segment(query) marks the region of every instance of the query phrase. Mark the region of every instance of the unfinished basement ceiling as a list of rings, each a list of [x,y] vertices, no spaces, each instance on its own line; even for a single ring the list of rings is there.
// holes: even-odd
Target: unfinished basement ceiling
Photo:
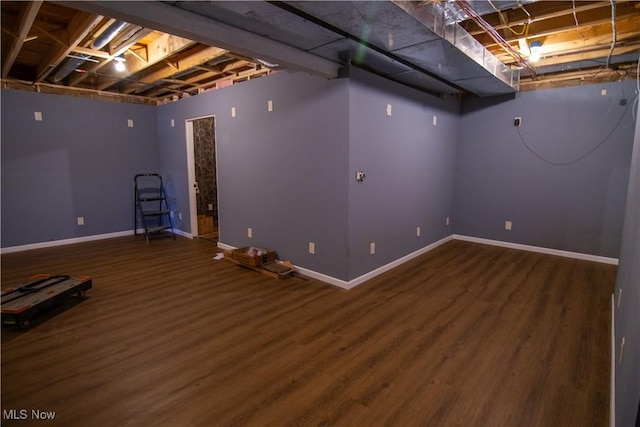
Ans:
[[[490,96],[525,90],[635,78],[640,47],[640,1],[555,1],[501,0],[381,1],[163,1],[147,2],[125,1],[2,1],[2,80],[4,87],[114,99],[119,101],[158,104],[262,76],[281,69],[300,70],[326,78],[338,78],[350,64],[437,96]],[[540,61],[533,62],[531,45],[540,47]],[[118,63],[125,67],[123,71],[115,70]]]

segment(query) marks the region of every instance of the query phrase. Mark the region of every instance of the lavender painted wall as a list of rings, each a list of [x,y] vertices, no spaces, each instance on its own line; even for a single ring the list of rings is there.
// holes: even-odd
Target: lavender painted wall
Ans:
[[[633,131],[630,114],[634,82],[520,93],[515,98],[465,100],[461,115],[459,101],[437,99],[354,68],[351,78],[328,81],[300,73],[282,73],[174,102],[157,108],[60,96],[2,90],[2,248],[132,229],[131,177],[138,172],[161,171],[165,180],[172,210],[183,213],[183,222],[176,221],[179,229],[190,232],[185,129],[185,120],[211,115],[216,115],[221,241],[238,247],[253,244],[271,246],[298,265],[348,282],[453,233],[614,257],[618,257]],[[520,132],[531,147],[553,160],[570,160],[587,151],[613,131],[606,143],[584,160],[569,166],[548,165],[530,153],[524,146],[512,124],[514,115],[524,117]],[[364,183],[355,182],[355,171],[363,170],[368,175]],[[43,112],[43,122],[33,121],[33,111]],[[513,231],[504,231],[504,220],[513,220]],[[316,255],[308,254],[308,242],[316,243]],[[86,226],[76,226],[76,216],[85,216]],[[369,255],[370,242],[376,242],[376,254]],[[269,99],[274,102],[274,112],[266,111]],[[453,218],[453,227],[446,227],[445,217]],[[253,228],[254,238],[247,238],[247,227]],[[134,119],[135,128],[127,128],[127,119]],[[388,104],[392,105],[392,116],[386,114]]]
[[[451,234],[452,230],[446,223],[446,218],[452,215],[455,149],[458,132],[459,101],[452,99],[442,100],[397,84],[355,68],[351,70],[349,109],[350,123],[349,174],[349,279],[351,280],[424,247]],[[365,171],[366,180],[361,183],[355,181],[355,171]],[[370,245],[375,242],[375,254],[370,254]],[[391,117],[387,113],[387,105],[391,105]],[[436,115],[436,126],[432,123]],[[417,227],[421,229],[418,238]]]
[[[124,231],[133,229],[133,177],[136,173],[157,171],[159,164],[157,145],[156,108],[152,107],[64,96],[9,90],[1,90],[2,107],[1,122],[2,229],[1,248]],[[41,112],[43,121],[35,121],[33,112]],[[85,226],[77,226],[78,216],[84,216]],[[128,127],[128,119],[133,120],[134,127]]]
[[[458,234],[608,257],[618,257],[634,127],[631,111],[634,93],[634,82],[624,82],[518,93],[515,98],[473,99],[463,101],[456,166],[454,230]],[[528,150],[518,134],[518,130],[529,147],[547,160],[558,163],[574,161],[606,140],[604,144],[590,155],[574,164],[563,166],[546,163]],[[520,128],[513,127],[515,116],[523,117]],[[513,223],[512,231],[504,230],[507,219]]]
[[[616,400],[615,407],[616,421],[615,425],[622,427],[636,425],[640,403],[640,325],[640,169],[640,120],[637,116],[635,130],[635,139],[627,197],[620,258],[615,294],[616,298],[621,294],[621,305],[615,308],[615,360],[620,361],[620,349],[621,341],[625,336],[625,345],[622,363],[616,363],[615,382],[615,392]]]
[[[185,129],[185,120],[215,114],[218,164],[220,242],[234,246],[262,245],[276,248],[281,258],[290,259],[298,265],[340,279],[347,277],[347,243],[348,115],[348,80],[324,80],[301,73],[284,72],[158,107],[159,145],[163,171],[176,197],[172,208],[183,213],[183,221],[176,226],[182,230],[190,232]],[[308,254],[308,241],[316,244],[316,255]],[[273,112],[266,110],[269,99],[273,101]],[[246,237],[249,226],[253,229],[253,238]],[[236,117],[232,117],[231,108],[236,110]],[[170,125],[173,118],[175,126]]]

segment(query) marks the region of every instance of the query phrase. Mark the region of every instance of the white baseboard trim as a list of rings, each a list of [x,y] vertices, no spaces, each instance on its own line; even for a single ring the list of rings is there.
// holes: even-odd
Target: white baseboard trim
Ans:
[[[229,245],[226,244],[221,242],[217,242],[217,247],[224,250],[230,250],[237,249],[237,247]]]
[[[16,246],[3,248],[0,248],[0,254],[5,254],[24,251],[65,245],[112,238],[128,236],[134,234],[134,229],[125,231],[102,234],[66,239]],[[181,236],[189,238],[193,238],[191,234],[180,230],[174,229],[174,233]],[[135,230],[137,234],[144,234],[144,229]]]
[[[192,239],[194,238],[192,234],[181,230],[175,229],[174,230],[174,234],[184,237]]]
[[[444,238],[418,250],[402,257],[352,280],[346,281],[314,271],[310,269],[294,265],[296,271],[305,276],[348,290],[353,288],[375,277],[403,264],[412,259],[426,253],[447,242],[453,239],[451,235]],[[236,249],[236,247],[218,242],[218,247],[222,249],[229,250]]]
[[[347,282],[306,268],[297,266],[294,265],[295,270],[299,273],[303,275],[326,283],[346,289],[349,289]],[[230,250],[237,249],[237,247],[223,243],[222,241],[217,243],[218,248],[225,250]]]
[[[347,290],[352,288],[354,286],[349,286],[349,282],[339,279],[302,267],[296,266],[294,265],[296,271],[301,274],[305,276],[328,284],[342,288]]]
[[[412,259],[424,254],[453,239],[451,235],[437,241],[414,252],[406,255],[400,258],[363,275],[349,281],[347,290],[353,288],[379,275],[384,273],[409,261]]]
[[[126,231],[116,232],[82,237],[58,240],[10,247],[2,248],[0,250],[1,254],[44,248],[66,245],[71,244],[105,239],[133,235],[135,230],[128,230]]]
[[[612,258],[588,254],[567,251],[541,247],[515,243],[501,241],[474,237],[454,234],[453,239],[458,240],[508,248],[559,256],[596,262],[615,265],[618,265],[619,260],[616,258]]]
[[[611,297],[611,353],[610,360],[611,358],[610,379],[610,418],[609,423],[610,427],[615,427],[615,381],[616,364],[615,355],[615,344],[616,340],[615,333],[615,292]]]

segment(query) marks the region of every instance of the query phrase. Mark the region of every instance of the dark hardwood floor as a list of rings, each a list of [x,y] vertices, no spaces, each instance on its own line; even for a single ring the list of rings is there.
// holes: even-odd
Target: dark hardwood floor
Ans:
[[[46,425],[73,426],[277,426],[300,425],[359,426],[608,426],[609,411],[610,329],[610,298],[617,270],[614,266],[456,241],[452,241],[348,292],[302,276],[277,280],[214,258],[216,245],[204,239],[154,240],[148,245],[134,236],[2,255],[2,288],[13,286],[40,272],[92,276],[94,286],[83,301],[75,300],[34,320],[29,330],[2,328],[2,426],[45,425],[32,419],[32,410],[55,412],[55,419]],[[28,421],[10,420],[5,416],[9,410],[28,410]]]

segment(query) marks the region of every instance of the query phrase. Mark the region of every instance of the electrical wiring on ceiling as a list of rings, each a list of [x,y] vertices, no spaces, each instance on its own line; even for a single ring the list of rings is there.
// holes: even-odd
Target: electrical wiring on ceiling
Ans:
[[[616,13],[616,9],[615,0],[610,0],[611,4],[611,10],[612,40],[610,50],[606,62],[606,68],[609,68],[611,58],[614,51],[615,45],[617,41],[617,34]]]
[[[524,36],[525,40],[528,36],[528,32],[530,27],[531,21],[531,16],[522,5],[518,0],[518,4],[528,17],[529,19],[523,24],[523,29],[519,32],[513,29],[504,16],[501,10],[496,7],[492,1],[493,0],[487,0],[491,6],[498,14],[500,20],[503,26],[513,33],[514,35],[519,36]]]
[[[510,54],[519,65],[526,69],[533,80],[537,80],[538,78],[537,74],[531,64],[502,37],[495,28],[481,17],[473,8],[468,5],[467,0],[455,0],[455,1],[459,8],[477,24],[500,46],[508,53]]]
[[[583,40],[584,43],[586,40],[586,38],[580,29],[579,26],[577,15],[575,0],[572,0],[573,11],[573,15],[576,27],[577,32],[579,33]]]
[[[576,7],[575,0],[572,0],[574,22],[575,22],[577,32],[578,32],[581,37],[583,41],[583,45],[582,47],[580,69],[584,58],[584,52],[586,44],[586,38],[580,29],[578,21]]]

